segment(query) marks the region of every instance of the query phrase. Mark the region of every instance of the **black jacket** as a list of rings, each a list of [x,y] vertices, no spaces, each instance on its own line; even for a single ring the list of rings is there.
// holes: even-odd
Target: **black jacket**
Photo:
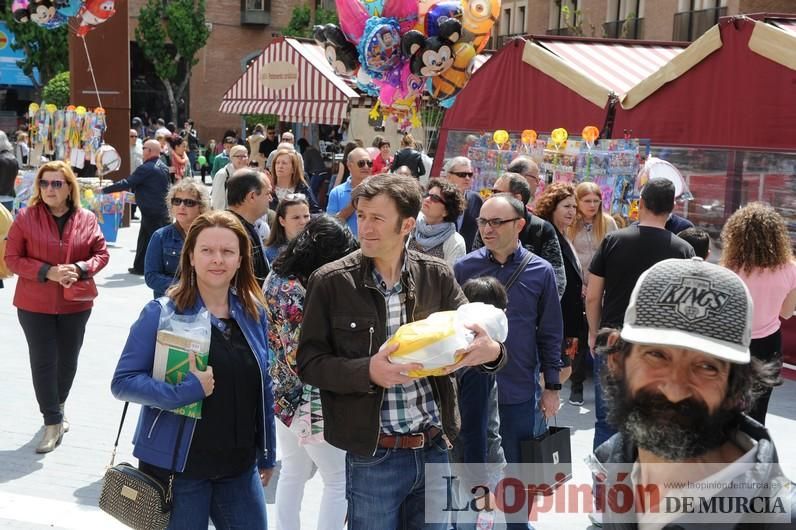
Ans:
[[[371,385],[369,374],[370,358],[386,340],[386,310],[383,296],[378,291],[372,276],[373,263],[358,251],[320,268],[309,278],[297,358],[297,372],[303,382],[320,388],[321,394],[325,440],[336,447],[367,457],[375,453],[380,429],[380,409],[385,389]],[[454,309],[467,301],[445,261],[412,251],[407,251],[405,268],[401,280],[406,297],[407,318],[409,322],[424,319],[434,312]],[[453,375],[430,378],[444,431],[451,440],[458,435],[460,422]],[[502,367],[506,359],[505,353],[499,360],[496,369]]]
[[[108,193],[130,189],[135,193],[137,205],[145,216],[160,216],[164,219],[168,219],[169,215],[165,200],[170,184],[169,168],[157,157],[146,161],[133,172],[130,176],[104,188],[102,193]]]
[[[323,213],[323,209],[318,204],[317,200],[308,185],[301,181],[294,187],[294,193],[306,195],[305,196],[309,204],[310,214],[318,214]],[[279,199],[275,193],[273,193],[269,206],[270,209],[275,211],[277,208],[279,203]]]
[[[566,287],[561,302],[564,332],[564,337],[577,337],[582,340],[585,336],[586,326],[584,301],[582,292],[583,280],[581,268],[579,261],[572,247],[561,232],[554,226],[563,258],[566,280]]]
[[[480,248],[483,244],[475,246],[476,239],[480,240],[480,236],[476,220],[479,216],[483,200],[479,193],[472,191],[468,191],[465,195],[465,209],[463,214],[461,226],[458,227],[458,231],[465,241],[467,254],[474,249]]]
[[[391,171],[394,171],[402,166],[407,166],[416,178],[425,174],[425,169],[422,158],[421,153],[418,151],[407,146],[396,153],[391,166]]]

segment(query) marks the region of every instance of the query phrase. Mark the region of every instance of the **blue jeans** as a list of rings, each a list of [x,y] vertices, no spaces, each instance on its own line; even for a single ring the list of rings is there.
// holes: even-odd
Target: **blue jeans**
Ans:
[[[597,355],[593,360],[594,387],[595,399],[595,431],[593,443],[593,449],[595,449],[607,440],[617,432],[615,428],[607,423],[607,411],[602,392],[602,385],[600,375],[601,366],[604,362],[603,356]]]
[[[208,480],[188,479],[176,475],[173,485],[173,507],[169,526],[169,530],[192,530],[200,528],[208,528],[208,520],[212,519],[216,529],[267,530],[267,516],[264,492],[256,465],[249,470],[232,478]]]
[[[426,480],[425,464],[441,464],[447,467],[449,462],[446,442],[440,437],[421,450],[378,448],[374,456],[361,456],[348,452],[346,456],[346,494],[348,502],[348,530],[393,530],[410,529],[447,530],[448,523],[426,523],[425,510],[435,510],[437,514],[444,508],[447,497],[447,484],[443,476],[438,473]],[[426,496],[436,504],[429,507],[424,504]],[[440,504],[437,511],[437,500]]]

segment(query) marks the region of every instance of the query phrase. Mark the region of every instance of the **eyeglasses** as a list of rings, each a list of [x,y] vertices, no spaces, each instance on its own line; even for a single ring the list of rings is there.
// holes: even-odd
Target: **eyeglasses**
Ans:
[[[520,218],[507,219],[505,220],[496,218],[490,219],[477,218],[476,221],[479,227],[486,227],[487,225],[493,228],[498,228],[503,225],[509,223],[519,220]]]
[[[245,158],[249,158],[248,154],[243,154],[239,155],[233,155],[233,158],[239,158],[243,159]]]
[[[443,205],[443,206],[447,206],[447,204],[443,198],[438,195],[430,193],[425,193],[423,198],[428,198],[432,200],[434,202],[436,202]]]
[[[186,199],[175,197],[171,199],[172,206],[179,207],[177,206],[184,205],[189,208],[195,207],[199,205],[199,201],[192,199]]]
[[[305,194],[301,193],[289,193],[283,197],[283,200],[290,201],[306,201],[307,199]]]
[[[451,174],[456,176],[460,178],[473,178],[474,173],[471,171],[449,171],[449,174]]]
[[[373,162],[370,160],[363,159],[357,161],[356,164],[360,169],[364,168],[365,166],[369,167],[373,167]]]
[[[63,180],[45,180],[43,179],[39,181],[40,188],[45,189],[49,187],[56,189],[61,189],[66,182]]]

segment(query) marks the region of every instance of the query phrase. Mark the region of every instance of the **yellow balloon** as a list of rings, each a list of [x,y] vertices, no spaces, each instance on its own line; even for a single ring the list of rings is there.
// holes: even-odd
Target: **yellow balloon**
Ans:
[[[505,130],[496,130],[493,135],[493,140],[500,148],[507,143],[509,139],[509,133]]]
[[[76,113],[80,116],[85,115],[87,111],[85,107],[83,106],[77,106],[75,110]]]
[[[45,104],[45,110],[49,113],[53,113],[57,110],[57,106],[54,104],[49,103],[51,104]]]
[[[32,102],[29,106],[29,113],[32,114],[33,114],[39,111],[40,107],[38,103]]]
[[[85,199],[89,201],[93,199],[94,198],[94,194],[93,190],[89,189],[86,189],[84,193],[84,195]]]
[[[551,133],[551,139],[553,140],[554,144],[558,145],[562,144],[567,141],[568,135],[566,129],[562,128],[556,128]]]

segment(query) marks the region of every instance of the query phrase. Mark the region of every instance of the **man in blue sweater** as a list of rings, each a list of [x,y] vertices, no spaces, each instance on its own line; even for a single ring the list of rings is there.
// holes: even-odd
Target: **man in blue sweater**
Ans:
[[[519,236],[525,224],[523,203],[508,194],[498,194],[485,202],[476,221],[485,246],[463,257],[454,267],[456,280],[461,284],[471,278],[494,276],[507,287],[509,331],[505,344],[509,354],[506,368],[497,374],[500,423],[500,432],[507,463],[521,462],[520,441],[543,435],[546,430],[546,419],[555,415],[559,409],[560,378],[560,348],[562,343],[563,325],[553,269],[548,262],[532,254],[520,244]],[[540,387],[540,370],[544,374],[545,390]],[[515,281],[509,282],[515,271],[519,271]]]
[[[144,275],[144,261],[148,244],[152,235],[156,230],[169,223],[169,214],[165,199],[170,183],[168,167],[160,161],[160,143],[156,140],[147,140],[143,146],[143,155],[144,163],[137,168],[130,176],[102,189],[102,193],[109,193],[126,190],[131,190],[136,195],[136,203],[141,212],[141,221],[133,267],[128,269],[129,273],[136,275]]]

